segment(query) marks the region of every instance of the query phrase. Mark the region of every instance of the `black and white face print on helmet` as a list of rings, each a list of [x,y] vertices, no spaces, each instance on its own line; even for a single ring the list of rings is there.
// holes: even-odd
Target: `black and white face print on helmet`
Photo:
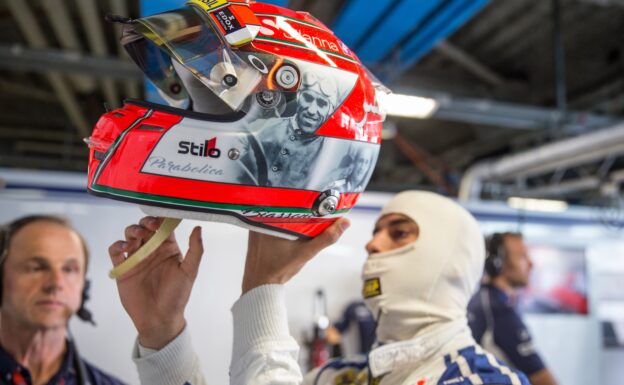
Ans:
[[[268,108],[250,97],[251,108],[239,121],[213,123],[206,121],[197,121],[187,118],[164,135],[143,167],[144,173],[169,174],[180,177],[229,183],[322,191],[359,192],[363,190],[369,178],[378,153],[378,144],[316,134],[318,130],[352,90],[358,76],[345,70],[328,68],[314,63],[292,60],[302,78],[297,93],[284,93],[279,107]],[[179,147],[180,143],[190,143],[189,138],[197,138],[198,146],[208,140],[215,139],[221,156],[211,159],[211,169],[206,173],[194,173],[187,170],[202,170],[201,159],[169,151]],[[206,96],[207,103],[203,104],[194,99],[192,107],[199,112],[212,112],[220,102],[209,90],[201,91],[201,86],[191,74],[174,62],[174,67],[178,70],[183,83],[192,99]],[[164,168],[171,162],[177,166]]]

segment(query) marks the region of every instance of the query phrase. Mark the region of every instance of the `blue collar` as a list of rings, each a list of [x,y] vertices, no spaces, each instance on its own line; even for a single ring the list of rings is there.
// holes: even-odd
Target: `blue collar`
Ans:
[[[26,385],[32,383],[31,375],[28,369],[19,364],[4,348],[0,346],[0,384],[8,384],[12,385],[15,383],[12,380],[13,376],[17,373],[23,377],[26,381]],[[75,382],[76,373],[73,364],[75,352],[74,352],[72,344],[66,343],[66,353],[59,371],[48,381],[46,385],[68,385]],[[74,381],[67,381],[71,379]]]
[[[513,306],[513,302],[509,296],[502,290],[496,286],[491,284],[482,284],[482,287],[489,291],[491,295],[491,298],[495,298],[496,300],[501,302],[509,306]]]

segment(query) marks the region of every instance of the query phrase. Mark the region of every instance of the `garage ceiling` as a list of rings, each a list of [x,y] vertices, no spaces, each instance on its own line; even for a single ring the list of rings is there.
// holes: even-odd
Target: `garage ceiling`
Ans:
[[[598,195],[619,193],[620,175],[624,169],[624,139],[619,143],[618,126],[624,115],[624,2],[620,0],[420,0],[272,1],[310,12],[333,29],[394,92],[433,97],[439,102],[439,110],[429,119],[390,118],[386,127],[389,139],[383,141],[380,158],[369,189],[393,191],[414,187],[432,189],[454,195],[459,192],[462,177],[471,174],[478,183],[472,185],[472,197],[502,199],[509,195],[560,196],[573,203],[593,203]],[[142,77],[119,48],[117,26],[103,22],[106,13],[138,17],[142,7],[138,0],[0,0],[0,167],[86,171],[87,150],[82,141],[103,110],[103,102],[114,108],[126,97],[142,97]],[[523,164],[518,171],[500,173],[490,172],[503,157],[512,165],[524,159],[542,159],[541,165]],[[614,141],[591,149],[585,146],[597,131],[612,128]],[[532,151],[559,154],[567,140],[581,136],[575,153],[561,153],[562,158],[536,157]],[[556,72],[556,35],[562,40],[559,68]]]

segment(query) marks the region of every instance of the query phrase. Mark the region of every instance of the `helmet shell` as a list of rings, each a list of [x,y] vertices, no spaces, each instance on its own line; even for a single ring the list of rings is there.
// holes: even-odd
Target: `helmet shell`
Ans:
[[[262,3],[246,4],[257,19],[256,34],[251,42],[236,46],[229,43],[203,10],[192,6],[136,21],[133,28],[125,30],[122,41],[132,56],[158,88],[169,105],[128,99],[122,108],[101,115],[89,140],[89,191],[95,195],[139,203],[149,214],[226,222],[277,235],[289,237],[313,237],[353,207],[370,178],[378,154],[384,115],[377,102],[375,79],[348,48],[324,25],[308,14]],[[206,86],[225,108],[222,114],[191,111],[207,99],[194,97],[197,87]],[[216,82],[228,70],[237,79],[234,85]],[[185,97],[188,101],[186,108],[178,108]],[[172,90],[182,90],[168,99]]]

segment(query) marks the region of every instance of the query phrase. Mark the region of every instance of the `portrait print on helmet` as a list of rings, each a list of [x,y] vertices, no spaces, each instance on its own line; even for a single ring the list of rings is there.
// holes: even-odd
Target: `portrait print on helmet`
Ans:
[[[354,206],[369,180],[378,155],[384,114],[377,102],[376,92],[387,91],[332,32],[309,14],[254,1],[192,0],[185,7],[125,23],[121,41],[132,58],[154,85],[167,105],[128,99],[122,108],[103,114],[90,137],[89,191],[96,195],[139,203],[144,211],[152,215],[226,222],[284,237],[313,237]]]

